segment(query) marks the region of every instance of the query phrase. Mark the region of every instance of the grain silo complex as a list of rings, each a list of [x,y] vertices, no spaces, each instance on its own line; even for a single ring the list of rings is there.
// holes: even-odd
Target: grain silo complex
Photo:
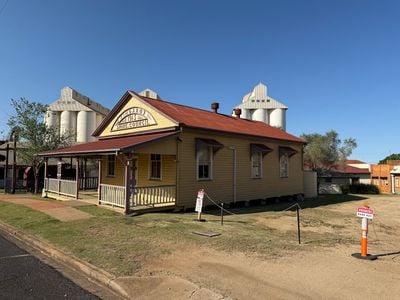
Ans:
[[[69,87],[64,87],[61,91],[60,99],[50,104],[45,116],[45,122],[47,126],[54,126],[58,128],[61,134],[71,134],[74,138],[73,142],[80,143],[90,142],[96,139],[91,135],[109,112],[109,110],[88,97],[81,94]]]
[[[235,107],[236,109],[240,109],[241,113],[240,117],[246,119],[260,121],[283,130],[286,130],[286,111],[288,107],[267,95],[267,86],[261,83],[259,83],[252,91],[244,96],[241,104]],[[231,115],[235,115],[234,113]]]

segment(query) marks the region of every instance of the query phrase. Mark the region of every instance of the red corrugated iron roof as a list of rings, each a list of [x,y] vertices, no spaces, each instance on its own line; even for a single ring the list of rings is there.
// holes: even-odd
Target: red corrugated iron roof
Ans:
[[[290,134],[280,129],[271,126],[262,122],[244,119],[200,109],[161,100],[158,100],[141,96],[133,92],[132,93],[145,101],[158,110],[162,112],[182,125],[190,127],[240,134],[291,141],[305,143],[303,139]]]
[[[163,132],[147,134],[104,139],[97,141],[82,144],[78,144],[70,147],[53,150],[45,152],[39,154],[39,156],[44,156],[48,155],[55,156],[59,155],[59,156],[71,154],[89,154],[112,153],[118,151],[122,151],[127,148],[132,149],[130,148],[141,146],[144,144],[166,138],[171,137],[177,134],[177,132]]]
[[[335,171],[337,171],[342,173],[351,174],[370,174],[370,173],[369,169],[365,168],[360,168],[352,166],[347,165],[341,166],[337,165],[330,170]]]
[[[345,174],[370,174],[370,173],[369,169],[365,168],[360,168],[347,165],[342,166],[338,165],[331,167],[330,171],[337,172]],[[306,164],[305,163],[303,167],[305,171],[310,171],[312,170],[310,166]]]
[[[348,164],[367,164],[364,162],[359,160],[353,159],[355,160],[346,160],[345,163]]]

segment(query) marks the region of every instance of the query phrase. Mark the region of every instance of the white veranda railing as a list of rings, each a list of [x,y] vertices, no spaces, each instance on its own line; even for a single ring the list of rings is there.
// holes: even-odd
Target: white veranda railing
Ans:
[[[123,186],[119,186],[104,184],[100,184],[99,193],[99,200],[100,204],[108,204],[110,205],[124,208],[125,206],[125,187]]]
[[[45,181],[45,189],[46,191],[68,196],[76,196],[76,192],[77,188],[76,184],[77,184],[75,180],[58,179],[50,178],[46,178]]]

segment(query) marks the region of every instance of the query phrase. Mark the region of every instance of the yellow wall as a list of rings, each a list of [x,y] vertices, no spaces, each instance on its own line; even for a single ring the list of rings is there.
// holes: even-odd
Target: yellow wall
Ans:
[[[162,154],[175,155],[176,151],[176,137],[172,137],[172,138],[165,140],[160,141],[146,145],[138,149],[136,152],[140,153],[157,154]]]
[[[221,135],[203,134],[199,132],[192,132],[184,131],[179,138],[183,141],[179,143],[178,169],[179,177],[177,206],[194,207],[198,189],[204,188],[208,195],[214,200],[218,202],[233,202],[233,150],[228,148],[233,146],[236,150],[237,189],[237,201],[245,201],[255,199],[263,199],[273,197],[291,195],[303,193],[302,147],[300,143],[293,143],[282,141],[280,142],[272,140],[262,142],[262,141],[248,138],[228,137]],[[220,150],[214,155],[213,172],[213,180],[197,180],[196,176],[195,137],[214,139],[226,146]],[[274,150],[263,157],[263,174],[262,178],[251,178],[250,143],[262,143]],[[289,146],[299,152],[289,159],[289,174],[288,178],[280,178],[279,167],[279,146]],[[206,205],[211,203],[206,201]]]
[[[176,170],[175,155],[161,155],[161,180],[149,179],[150,171],[149,173],[150,161],[150,154],[139,154],[137,163],[138,165],[138,179],[137,186],[141,187],[150,186],[171,185],[175,185],[176,179]]]
[[[102,156],[101,163],[101,183],[104,184],[116,185],[120,186],[124,186],[124,165],[125,159],[124,155],[119,155],[116,159],[115,170],[115,176],[108,176],[108,162],[107,157],[109,156]]]
[[[157,180],[149,179],[150,155],[149,153],[138,153],[134,155],[134,162],[136,163],[137,169],[135,175],[136,181],[136,186],[142,187],[147,186],[175,185],[176,179],[176,155],[161,155],[161,180]],[[126,160],[125,155],[119,155],[116,161],[115,176],[108,176],[107,165],[107,156],[103,156],[102,163],[102,170],[101,183],[120,186],[124,186],[125,169],[124,164]],[[160,154],[163,152],[155,151],[154,154]]]
[[[120,111],[116,115],[100,135],[100,137],[105,137],[112,136],[123,135],[145,131],[153,130],[172,127],[177,125],[176,123],[160,113],[151,107],[149,107],[146,103],[141,100],[137,99],[136,97],[132,97]],[[128,129],[116,131],[112,131],[112,127],[119,115],[128,109],[133,107],[137,107],[142,108],[149,112],[153,117],[156,121],[157,124],[148,126]]]

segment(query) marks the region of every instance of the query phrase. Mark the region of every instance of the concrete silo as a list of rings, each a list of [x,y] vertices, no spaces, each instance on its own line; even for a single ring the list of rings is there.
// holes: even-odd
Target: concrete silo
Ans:
[[[60,99],[50,104],[48,110],[45,115],[45,122],[47,126],[56,126],[60,134],[67,134],[72,136],[73,142],[82,143],[95,140],[92,134],[96,128],[102,121],[109,112],[109,110],[88,97],[81,94],[69,87],[64,87],[61,91]]]
[[[48,110],[45,114],[45,122],[46,126],[50,127],[54,127],[59,128],[60,124],[60,117],[59,112],[55,111],[52,111]]]
[[[76,137],[76,141],[79,143],[90,141],[92,141],[95,139],[91,135],[94,131],[96,128],[96,113],[92,111],[79,111],[77,114],[77,120]]]
[[[286,130],[286,111],[288,107],[267,95],[267,86],[261,83],[260,83],[249,93],[244,96],[241,104],[234,108],[240,108],[242,112],[240,116],[242,118],[264,122],[272,126],[280,128],[283,130]],[[232,113],[233,117],[236,114]]]
[[[70,135],[74,135],[75,132],[76,134],[76,120],[77,114],[75,111],[66,110],[62,111],[61,110],[60,119],[60,134],[64,135],[65,134]]]

